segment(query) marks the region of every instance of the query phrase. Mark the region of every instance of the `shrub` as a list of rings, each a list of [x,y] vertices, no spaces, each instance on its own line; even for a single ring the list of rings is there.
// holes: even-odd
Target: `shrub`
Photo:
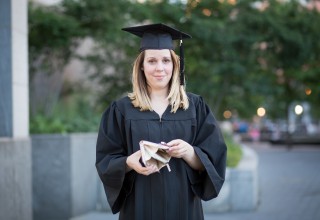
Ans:
[[[39,113],[35,116],[31,116],[30,121],[30,133],[33,134],[56,133],[66,133],[89,132],[97,132],[98,130],[101,114],[98,113],[93,106],[90,105],[89,102],[84,99],[75,98],[71,101],[67,101],[66,103],[60,102],[54,110],[52,115],[48,116],[43,113]]]
[[[242,152],[240,144],[236,143],[233,139],[231,135],[226,135],[225,133],[224,138],[225,136],[225,142],[227,146],[227,167],[236,167],[241,159],[242,157]]]

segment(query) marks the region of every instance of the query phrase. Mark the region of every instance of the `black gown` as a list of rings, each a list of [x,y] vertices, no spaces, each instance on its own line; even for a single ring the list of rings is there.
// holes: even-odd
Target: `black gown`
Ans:
[[[217,197],[224,181],[226,165],[226,157],[227,149],[217,123],[209,108],[200,96],[188,92],[190,105],[187,110],[180,109],[175,113],[170,112],[170,105],[160,119],[155,111],[141,111],[133,106],[130,99],[126,97],[112,103],[102,116],[96,149],[96,167],[104,187],[109,204],[113,213],[120,212],[119,219],[132,220],[199,220],[204,219],[203,214],[201,199],[206,201]],[[133,170],[126,174],[126,157],[139,150],[140,139],[155,142],[168,142],[174,139],[182,139],[193,146],[196,153],[205,167],[205,171],[201,172],[194,170],[182,159],[172,158],[169,163],[171,172],[165,166],[160,172],[145,176],[137,173]]]

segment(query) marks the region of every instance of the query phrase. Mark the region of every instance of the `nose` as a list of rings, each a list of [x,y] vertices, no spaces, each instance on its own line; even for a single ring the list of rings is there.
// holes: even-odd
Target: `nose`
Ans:
[[[158,62],[156,67],[156,71],[162,72],[164,70],[163,63],[162,62]]]

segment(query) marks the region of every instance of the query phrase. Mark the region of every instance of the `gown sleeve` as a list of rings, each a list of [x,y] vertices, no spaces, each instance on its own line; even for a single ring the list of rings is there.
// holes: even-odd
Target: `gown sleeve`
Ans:
[[[195,152],[198,156],[204,166],[205,170],[201,172],[192,169],[191,167],[187,166],[187,173],[193,192],[204,201],[207,201],[216,197],[217,197],[224,182],[225,177],[227,149],[222,135],[217,122],[214,117],[209,107],[208,107],[200,96],[198,103],[195,103],[196,107],[197,127],[196,135],[194,143],[194,148]]]
[[[114,102],[110,107],[105,111],[102,117],[98,134],[96,149],[96,168],[104,187],[108,202],[113,213],[119,212],[123,202],[132,189],[136,172],[132,171],[126,173],[126,169],[127,149],[125,139],[124,118]]]

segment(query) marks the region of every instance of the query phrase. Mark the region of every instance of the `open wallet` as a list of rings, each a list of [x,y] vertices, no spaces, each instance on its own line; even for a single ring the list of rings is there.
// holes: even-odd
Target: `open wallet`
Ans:
[[[138,144],[140,144],[140,148],[142,156],[142,162],[145,166],[156,165],[159,170],[165,166],[167,166],[169,173],[171,170],[169,164],[171,157],[166,151],[166,150],[170,148],[166,145],[161,143],[155,143],[143,140]]]

